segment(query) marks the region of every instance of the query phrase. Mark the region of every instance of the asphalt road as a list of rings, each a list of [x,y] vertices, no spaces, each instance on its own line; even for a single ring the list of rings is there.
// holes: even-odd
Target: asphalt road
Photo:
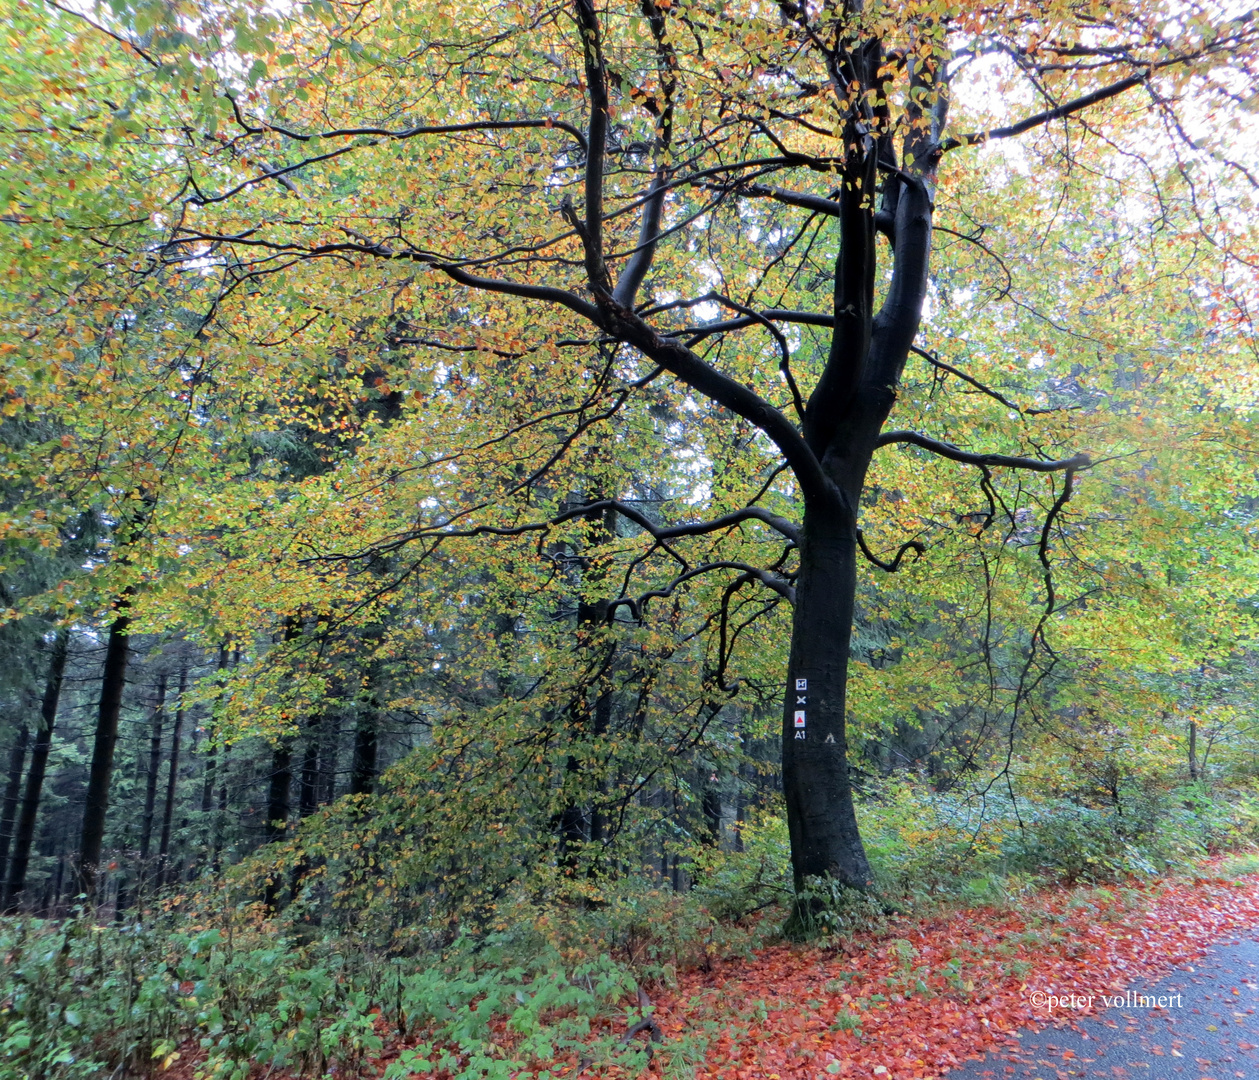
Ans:
[[[1212,948],[1198,963],[1178,969],[1156,983],[1133,987],[1124,1000],[1088,1017],[1081,1017],[1078,1004],[1033,998],[1033,1004],[1059,1025],[1020,1032],[1018,1050],[990,1053],[985,1059],[949,1073],[948,1080],[1066,1080],[1081,1077],[1115,1080],[1259,1080],[1259,930],[1244,938],[1227,940]],[[1138,999],[1138,994],[1154,999],[1154,1009]]]

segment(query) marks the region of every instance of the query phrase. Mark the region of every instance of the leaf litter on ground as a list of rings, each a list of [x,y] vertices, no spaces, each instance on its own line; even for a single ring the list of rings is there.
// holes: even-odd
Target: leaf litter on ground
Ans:
[[[806,948],[781,945],[761,950],[753,961],[718,962],[710,970],[681,973],[676,989],[657,993],[655,1015],[668,1040],[701,1028],[709,1031],[704,1059],[694,1073],[696,1080],[746,1077],[761,1080],[823,1080],[827,1076],[900,1080],[937,1077],[992,1050],[1018,1047],[1018,1029],[1074,1022],[1102,1005],[1052,1012],[1033,1002],[1033,994],[1112,995],[1201,956],[1208,946],[1231,932],[1259,927],[1259,879],[1196,878],[1189,880],[1087,890],[1064,888],[1044,892],[1015,910],[967,909],[932,919],[899,918],[878,934],[857,935],[840,947]],[[644,1077],[665,1076],[653,1068]]]
[[[650,1016],[659,1028],[638,1024],[656,1051],[644,1067],[586,1056],[537,1062],[509,1074],[513,1079],[639,1076],[643,1080],[828,1080],[930,1080],[992,1051],[1017,1052],[1021,1030],[1071,1024],[1102,1007],[1050,1011],[1034,1002],[1034,994],[1113,995],[1199,958],[1210,945],[1233,932],[1259,928],[1259,875],[1239,879],[1213,876],[1097,888],[1059,887],[1020,899],[1017,907],[960,909],[929,917],[898,916],[879,929],[824,945],[772,945],[747,958],[716,959],[639,993],[638,1008],[621,1017],[606,1016],[592,1025],[590,1037],[623,1050],[636,1019]],[[382,1076],[412,1044],[423,1039],[423,1033],[404,1044],[389,1040],[382,1054],[363,1063],[359,1076]],[[173,1080],[196,1075],[199,1054],[189,1046],[181,1062],[163,1075]],[[498,1023],[494,1041],[507,1059],[517,1038]],[[468,1072],[439,1067],[421,1074],[433,1080],[467,1076]]]

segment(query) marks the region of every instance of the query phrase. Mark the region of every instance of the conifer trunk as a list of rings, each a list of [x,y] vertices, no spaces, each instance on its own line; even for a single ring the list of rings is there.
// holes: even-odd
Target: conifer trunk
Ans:
[[[4,890],[4,910],[7,914],[16,910],[25,885],[43,786],[68,653],[69,632],[63,628],[57,632],[53,644],[41,707],[40,725],[37,729],[31,753],[31,758],[14,835],[14,845]]]
[[[19,728],[15,741],[10,753],[9,765],[2,808],[0,810],[0,881],[7,877],[8,859],[13,839],[14,827],[26,755],[30,738],[29,728],[24,722]]]
[[[140,844],[140,857],[143,865],[147,868],[155,818],[157,790],[161,758],[167,676],[163,673],[159,678],[156,702],[150,724],[150,739],[144,811],[142,821]]]
[[[324,724],[323,718],[319,717],[309,728],[302,763],[299,794],[299,804],[298,813],[300,818],[306,818],[315,812],[319,804],[319,769],[322,731]]]
[[[110,625],[99,700],[97,718],[75,877],[77,891],[91,903],[95,899],[98,871],[109,804],[110,787],[128,660],[128,629],[130,620],[126,614],[127,602],[124,598],[115,607],[115,617]]]
[[[285,736],[274,749],[268,793],[266,836],[269,844],[285,837],[290,811],[290,800],[292,781],[292,736]],[[279,907],[280,880],[278,874],[273,874],[268,880],[264,893],[264,905],[269,912],[276,912]]]
[[[177,790],[182,729],[184,714],[184,697],[186,688],[187,670],[183,668],[180,673],[178,690],[179,698],[172,729],[168,779],[164,805],[158,861],[157,884],[160,889],[168,883],[169,873],[169,861],[173,814]]]
[[[325,728],[321,740],[318,771],[318,801],[321,806],[335,800],[342,729],[342,718],[339,710],[333,710],[332,716],[324,718]]]
[[[370,794],[374,789],[378,768],[378,749],[377,714],[375,709],[367,708],[360,714],[356,727],[349,789],[351,794]]]
[[[217,768],[217,746],[215,738],[216,728],[212,715],[206,724],[207,747],[205,754],[205,762],[200,807],[203,815],[207,815],[212,811],[215,779]],[[219,682],[218,696],[222,697],[224,673],[228,665],[229,655],[228,644],[220,645],[217,666],[217,675]]]
[[[292,737],[285,737],[278,744],[273,752],[272,765],[269,781],[266,827],[266,835],[269,842],[282,838],[286,832],[290,809],[290,798],[292,779]]]

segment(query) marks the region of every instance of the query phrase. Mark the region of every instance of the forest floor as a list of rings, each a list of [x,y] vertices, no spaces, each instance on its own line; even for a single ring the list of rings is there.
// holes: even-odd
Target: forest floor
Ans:
[[[1051,1080],[1097,1074],[1096,1061],[1088,1063],[1063,1040],[1031,1046],[1029,1036],[1048,1027],[1071,1028],[1135,986],[1143,987],[1175,967],[1192,964],[1222,937],[1259,934],[1259,878],[1201,877],[1107,890],[1061,889],[1042,894],[1014,910],[970,909],[927,921],[901,918],[877,935],[859,935],[840,949],[768,948],[749,961],[714,963],[711,970],[682,973],[676,990],[658,994],[655,1015],[667,1040],[693,1039],[704,1046],[696,1078],[745,1077],[760,1080],[824,1080],[828,1076],[890,1080],[936,1077],[963,1067],[965,1078],[1031,1076]],[[1197,1070],[1174,1074],[1195,1079],[1258,1076],[1243,1063],[1222,1072],[1206,1058],[1175,1047],[1169,1037],[1160,1045],[1169,1059],[1184,1055]],[[1257,995],[1239,980],[1224,990],[1244,1017],[1253,1013]],[[1103,1071],[1116,1078],[1154,1075],[1142,1067],[1125,1070],[1117,1057]],[[1134,1011],[1125,1002],[1100,1022],[1114,1028]],[[991,1051],[1003,1053],[978,1067],[965,1065]],[[1190,1011],[1199,1004],[1183,991],[1179,1007]],[[1243,1039],[1235,1044],[1243,1053],[1255,1048]]]
[[[949,1074],[951,1080],[1069,1080],[1073,1078],[1208,1080],[1259,1077],[1259,1063],[1244,1027],[1259,1004],[1259,965],[1259,947],[1244,940],[1197,969],[1200,959],[1225,939],[1259,939],[1259,874],[1236,876],[1215,862],[1190,877],[1098,888],[1062,887],[1023,896],[1000,908],[953,909],[931,917],[905,915],[828,947],[775,944],[746,957],[719,957],[646,986],[661,1039],[641,1080],[828,1080],[924,1080]],[[541,1062],[519,1076],[629,1077],[624,1067],[574,1060]],[[406,1047],[395,1040],[358,1072],[361,1077],[380,1077]],[[604,1045],[621,1038],[638,1014],[630,1012],[594,1025]],[[163,1080],[192,1080],[202,1054],[186,1045],[182,1058]],[[1132,988],[1170,998],[1165,1007],[1153,1009],[1124,997]],[[452,1075],[440,1069],[423,1076],[443,1080]],[[515,1041],[502,1029],[500,1046]]]

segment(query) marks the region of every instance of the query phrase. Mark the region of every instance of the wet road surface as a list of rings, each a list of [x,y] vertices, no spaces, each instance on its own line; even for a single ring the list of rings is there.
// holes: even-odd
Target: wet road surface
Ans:
[[[1234,937],[1212,947],[1200,961],[1176,970],[1157,982],[1134,986],[1124,996],[1083,986],[1053,992],[1065,1001],[1033,997],[1033,1005],[1053,1022],[1074,1021],[1076,1028],[1048,1026],[1037,1033],[1028,1028],[1019,1033],[1018,1048],[990,1053],[982,1062],[971,1062],[948,1074],[948,1080],[1067,1080],[1081,1077],[1121,1080],[1259,1080],[1259,933],[1258,929],[1243,937]],[[1117,1002],[1091,1016],[1081,1016],[1081,1002],[1071,1000],[1071,993],[1084,997],[1092,993],[1095,1006],[1101,1004],[1101,993]]]

